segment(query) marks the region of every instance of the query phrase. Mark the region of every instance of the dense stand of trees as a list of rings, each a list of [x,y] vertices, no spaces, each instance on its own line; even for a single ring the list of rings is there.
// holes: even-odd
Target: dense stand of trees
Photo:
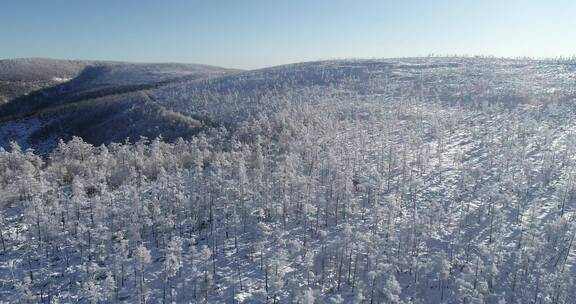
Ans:
[[[217,126],[191,139],[168,143],[158,139],[95,147],[75,138],[43,158],[14,144],[10,151],[0,150],[0,182],[2,209],[0,220],[0,298],[11,302],[155,303],[160,302],[273,303],[570,303],[575,296],[576,228],[574,213],[576,207],[574,107],[566,102],[504,104],[497,102],[449,102],[375,94],[332,98],[322,95],[326,102],[286,102],[276,112],[249,118],[228,129]]]

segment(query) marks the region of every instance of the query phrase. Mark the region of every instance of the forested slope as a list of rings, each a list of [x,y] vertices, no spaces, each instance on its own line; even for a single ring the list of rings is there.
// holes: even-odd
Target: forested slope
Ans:
[[[574,183],[576,138],[574,131],[576,120],[574,62],[569,60],[545,61],[456,58],[424,58],[405,60],[305,63],[156,88],[139,97],[178,114],[204,121],[206,127],[188,139],[171,141],[142,139],[138,142],[95,147],[78,138],[60,145],[45,158],[12,146],[11,152],[0,150],[1,219],[0,298],[9,302],[96,302],[325,303],[571,303],[574,298],[576,188]]]
[[[74,136],[80,136],[89,142],[96,145],[113,142],[124,142],[128,137],[135,141],[141,136],[155,137],[162,135],[168,140],[184,137],[188,138],[202,128],[202,122],[175,114],[154,103],[143,91],[163,86],[172,83],[179,83],[222,76],[239,72],[236,70],[204,65],[163,63],[153,64],[94,61],[88,62],[23,59],[21,60],[3,60],[0,64],[10,67],[0,73],[0,78],[5,77],[12,79],[26,78],[17,83],[29,83],[31,79],[41,78],[46,87],[39,87],[35,91],[17,96],[4,104],[0,104],[0,146],[7,148],[13,140],[26,149],[31,147],[40,153],[46,153],[55,148],[60,138],[69,140]],[[50,76],[60,75],[69,71],[68,78],[43,79]],[[77,75],[69,72],[71,64],[75,64]],[[8,86],[15,90],[14,82],[10,82]]]
[[[40,89],[53,86],[75,77],[90,63],[86,61],[68,60],[58,60],[39,58],[24,58],[20,59],[4,59],[0,60],[0,104]]]

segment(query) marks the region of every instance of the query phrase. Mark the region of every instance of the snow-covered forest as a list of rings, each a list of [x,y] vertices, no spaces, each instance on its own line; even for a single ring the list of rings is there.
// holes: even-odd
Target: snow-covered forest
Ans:
[[[476,58],[423,58],[410,60],[322,62],[279,67],[213,79],[169,85],[140,93],[146,101],[171,109],[168,116],[203,122],[203,127],[189,138],[173,140],[153,138],[94,146],[77,137],[60,143],[48,155],[21,148],[16,143],[0,152],[0,303],[491,303],[572,303],[576,297],[576,61],[572,59],[541,61]]]

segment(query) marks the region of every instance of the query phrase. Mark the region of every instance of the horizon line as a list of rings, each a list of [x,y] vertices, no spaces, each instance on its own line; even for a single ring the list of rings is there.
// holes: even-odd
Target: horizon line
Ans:
[[[182,64],[208,66],[231,69],[242,70],[254,70],[291,65],[318,62],[343,61],[357,61],[380,60],[422,59],[423,58],[451,58],[474,59],[489,59],[512,60],[547,61],[571,61],[576,60],[576,54],[555,56],[507,56],[476,54],[443,54],[431,53],[426,55],[379,57],[339,57],[312,59],[255,67],[250,68],[244,67],[232,67],[210,63],[204,63],[185,61],[149,61],[129,60],[107,59],[90,59],[76,58],[54,57],[44,57],[40,56],[26,57],[0,58],[0,61],[37,59],[42,60],[67,61],[101,62],[135,64]]]

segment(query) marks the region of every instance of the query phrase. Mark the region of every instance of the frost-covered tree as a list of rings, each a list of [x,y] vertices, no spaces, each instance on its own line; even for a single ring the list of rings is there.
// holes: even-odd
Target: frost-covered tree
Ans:
[[[576,295],[573,289],[575,237],[573,183],[575,140],[571,130],[576,118],[571,99],[574,95],[571,66],[563,61],[539,63],[524,60],[510,61],[493,58],[424,58],[416,59],[331,62],[240,73],[241,77],[229,77],[179,83],[149,90],[159,108],[170,106],[204,126],[185,139],[144,138],[94,147],[80,138],[60,142],[51,154],[40,156],[17,145],[0,150],[0,265],[2,299],[9,302],[160,302],[276,302],[323,303],[480,302],[569,303]],[[541,79],[563,82],[550,95]],[[531,68],[518,82],[511,69]],[[531,74],[536,70],[546,72],[538,77]]]

